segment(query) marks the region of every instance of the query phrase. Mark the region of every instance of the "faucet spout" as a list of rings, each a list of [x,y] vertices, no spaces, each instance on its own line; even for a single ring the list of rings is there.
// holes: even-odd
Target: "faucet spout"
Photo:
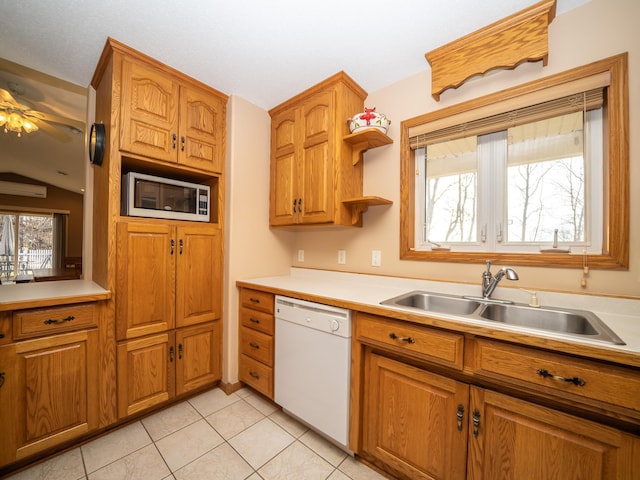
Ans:
[[[484,299],[489,299],[495,289],[504,276],[506,276],[508,280],[518,280],[519,278],[515,270],[510,267],[504,267],[498,271],[498,273],[493,277],[490,271],[491,262],[487,260],[487,270],[483,272],[482,283],[482,295]]]

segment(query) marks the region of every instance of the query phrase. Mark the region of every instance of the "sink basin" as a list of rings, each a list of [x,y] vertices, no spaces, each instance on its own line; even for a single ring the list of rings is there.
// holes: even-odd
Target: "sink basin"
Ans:
[[[468,319],[498,322],[506,325],[528,329],[554,332],[559,335],[600,341],[612,344],[626,344],[594,314],[587,311],[549,307],[535,308],[520,304],[496,303],[505,301],[498,300],[466,297],[421,291],[413,291],[402,295],[382,301],[380,304],[395,307],[406,308],[424,313],[437,313],[458,316],[462,319]]]
[[[474,312],[480,306],[479,302],[445,294],[437,294],[426,292],[412,292],[381,302],[385,305],[398,306],[413,308],[424,311],[428,311],[455,315],[468,315]]]
[[[586,336],[597,339],[608,341],[615,344],[625,344],[622,340],[609,329],[597,316],[590,312],[574,310],[566,310],[543,308],[535,308],[517,305],[509,305],[492,304],[484,306],[479,315],[482,318],[510,325],[528,328],[551,331],[574,336]]]

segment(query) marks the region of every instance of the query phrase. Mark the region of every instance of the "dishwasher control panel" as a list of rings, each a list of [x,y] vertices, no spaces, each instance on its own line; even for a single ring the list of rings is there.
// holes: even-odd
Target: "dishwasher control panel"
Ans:
[[[275,303],[275,317],[279,319],[325,332],[345,337],[351,337],[351,310],[340,308],[282,296],[276,296]]]

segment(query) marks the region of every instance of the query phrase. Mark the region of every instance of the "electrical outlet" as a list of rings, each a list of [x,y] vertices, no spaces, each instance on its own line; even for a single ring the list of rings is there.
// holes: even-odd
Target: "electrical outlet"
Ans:
[[[381,266],[381,251],[377,250],[373,250],[371,253],[371,265],[377,267]]]
[[[298,262],[304,262],[304,250],[300,249],[299,251],[298,249],[297,256]]]
[[[346,264],[346,251],[344,250],[338,250],[338,258],[337,262],[342,265]]]

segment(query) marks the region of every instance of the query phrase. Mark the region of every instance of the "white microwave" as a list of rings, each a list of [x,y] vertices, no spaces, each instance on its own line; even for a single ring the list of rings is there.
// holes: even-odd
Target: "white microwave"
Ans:
[[[208,186],[134,172],[130,172],[122,176],[121,201],[121,215],[157,218],[208,222],[210,218],[210,187]]]

